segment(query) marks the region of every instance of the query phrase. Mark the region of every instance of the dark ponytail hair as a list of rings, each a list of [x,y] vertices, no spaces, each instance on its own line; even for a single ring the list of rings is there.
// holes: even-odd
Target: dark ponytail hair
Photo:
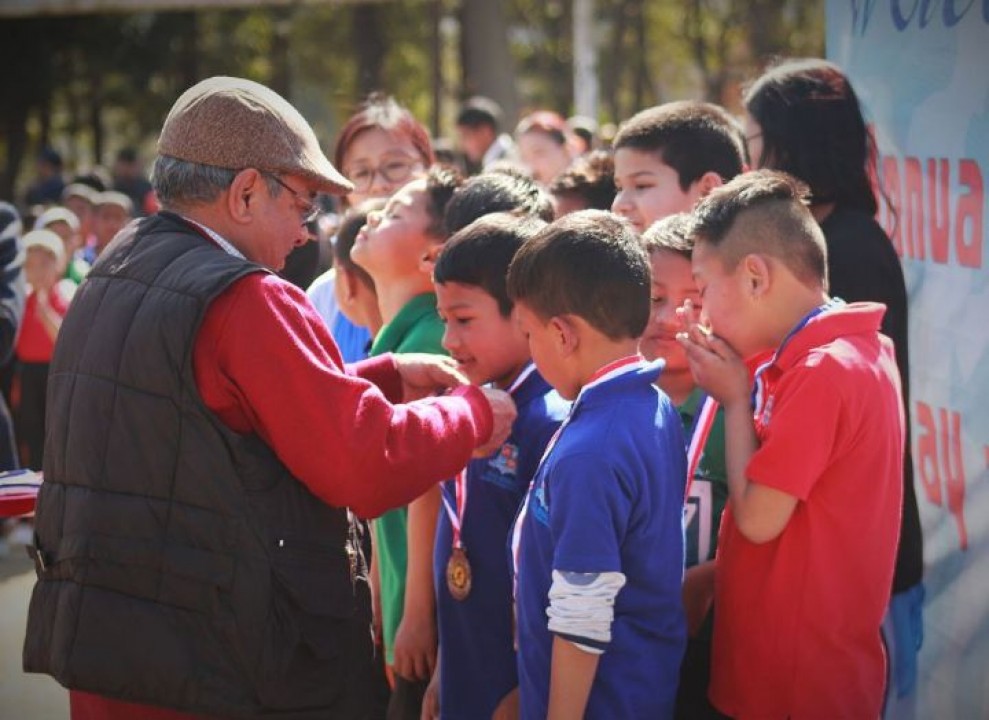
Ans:
[[[761,128],[762,158],[751,158],[757,166],[785,171],[809,185],[812,205],[832,203],[838,206],[859,209],[871,215],[877,213],[877,200],[873,180],[876,176],[876,149],[874,139],[864,120],[857,97],[848,79],[837,66],[824,60],[809,59],[785,62],[769,69],[747,89],[744,99],[746,110]]]

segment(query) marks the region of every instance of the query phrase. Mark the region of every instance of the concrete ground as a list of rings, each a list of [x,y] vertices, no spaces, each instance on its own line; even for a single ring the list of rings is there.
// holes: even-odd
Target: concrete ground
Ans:
[[[35,577],[33,565],[22,546],[13,546],[5,556],[0,555],[0,717],[4,720],[65,720],[69,717],[67,692],[56,682],[48,676],[24,673],[22,669],[22,652],[28,604]]]

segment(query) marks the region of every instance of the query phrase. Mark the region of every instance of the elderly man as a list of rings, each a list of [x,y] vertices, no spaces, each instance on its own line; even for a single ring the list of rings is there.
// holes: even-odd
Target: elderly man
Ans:
[[[373,658],[367,567],[369,548],[365,519],[406,503],[506,437],[515,409],[505,393],[460,386],[445,395],[396,406],[390,402],[430,394],[461,379],[441,358],[386,356],[345,371],[329,332],[303,293],[274,275],[291,249],[305,242],[317,192],[343,193],[352,188],[325,158],[309,125],[283,98],[255,82],[212,77],[181,95],[163,125],[152,181],[164,211],[127,226],[99,258],[66,316],[51,367],[49,432],[33,550],[38,576],[30,607],[24,657],[26,671],[49,673],[70,689],[73,718],[175,718],[179,717],[358,718],[367,716]]]

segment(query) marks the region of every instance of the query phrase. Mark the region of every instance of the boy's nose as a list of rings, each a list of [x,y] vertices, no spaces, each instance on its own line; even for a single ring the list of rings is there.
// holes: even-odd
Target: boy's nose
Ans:
[[[620,215],[624,215],[623,209],[626,207],[625,192],[624,190],[619,190],[616,194],[611,207],[612,212]]]
[[[447,323],[441,341],[443,348],[449,351],[453,351],[459,344],[455,331],[451,330],[451,326]]]

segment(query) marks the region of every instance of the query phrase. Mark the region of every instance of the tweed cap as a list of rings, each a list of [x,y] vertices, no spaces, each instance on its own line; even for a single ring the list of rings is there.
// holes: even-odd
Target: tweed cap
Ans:
[[[218,76],[201,81],[180,96],[167,116],[158,141],[158,154],[181,160],[233,170],[252,168],[267,172],[297,174],[315,183],[322,192],[344,194],[353,191],[352,184],[336,170],[324,154],[310,125],[293,106],[271,89],[246,79]]]

